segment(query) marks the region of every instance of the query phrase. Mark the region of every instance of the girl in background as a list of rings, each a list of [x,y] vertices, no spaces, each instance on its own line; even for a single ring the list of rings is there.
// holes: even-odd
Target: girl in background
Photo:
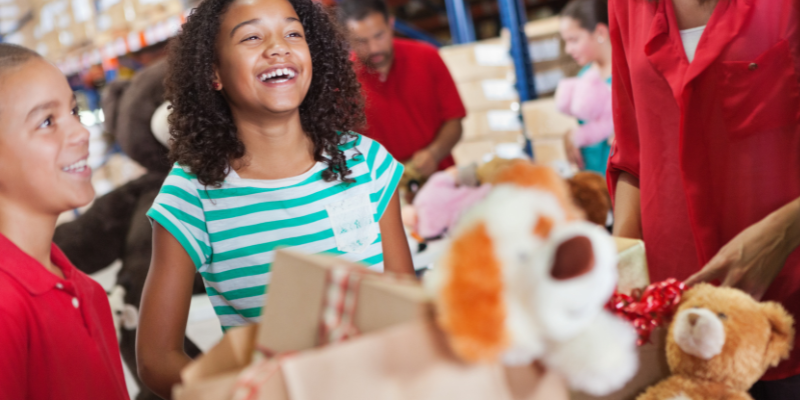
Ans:
[[[611,140],[613,135],[613,122],[611,98],[611,46],[609,38],[607,0],[573,0],[562,10],[560,32],[566,44],[566,52],[580,65],[584,66],[576,78],[564,79],[559,85],[556,92],[556,100],[559,111],[577,118],[581,125],[570,133],[565,140],[570,160],[583,169],[605,175]]]

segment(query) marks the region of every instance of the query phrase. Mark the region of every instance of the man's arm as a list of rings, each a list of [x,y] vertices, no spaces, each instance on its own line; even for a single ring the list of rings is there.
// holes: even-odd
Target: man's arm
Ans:
[[[436,172],[441,161],[449,155],[454,147],[461,139],[463,130],[461,117],[449,120],[442,124],[433,142],[427,147],[415,153],[412,159],[412,163],[417,170],[426,177]]]

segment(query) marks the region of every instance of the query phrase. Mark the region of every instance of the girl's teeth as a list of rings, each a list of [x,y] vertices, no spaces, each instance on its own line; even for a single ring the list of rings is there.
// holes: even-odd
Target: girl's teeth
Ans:
[[[87,162],[85,159],[77,162],[66,167],[63,167],[62,170],[66,172],[73,172],[71,171],[79,172],[83,171],[87,166]]]

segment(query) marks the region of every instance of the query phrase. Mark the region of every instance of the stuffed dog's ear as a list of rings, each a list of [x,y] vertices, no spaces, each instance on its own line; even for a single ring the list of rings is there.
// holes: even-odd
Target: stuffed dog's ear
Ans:
[[[762,310],[771,325],[771,335],[765,354],[765,364],[774,367],[782,360],[787,358],[794,342],[794,319],[781,305],[775,302],[765,302],[761,304]]]
[[[443,266],[450,269],[447,280],[442,288],[438,318],[441,326],[448,334],[452,348],[457,355],[467,361],[495,361],[506,347],[509,339],[505,328],[506,310],[504,299],[504,287],[502,266],[495,255],[493,242],[484,223],[481,222],[454,239],[445,262],[449,265]]]

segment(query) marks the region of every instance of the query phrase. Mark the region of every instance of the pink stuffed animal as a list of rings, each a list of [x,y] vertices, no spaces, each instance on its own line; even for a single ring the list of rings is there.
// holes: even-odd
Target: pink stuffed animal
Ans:
[[[414,209],[416,210],[417,234],[423,238],[433,238],[441,235],[452,228],[463,214],[472,206],[484,198],[491,189],[491,184],[485,184],[476,187],[463,185],[459,186],[453,173],[442,171],[432,175],[427,182],[417,194],[413,202]]]
[[[555,96],[556,106],[560,112],[574,117],[585,122],[573,134],[573,143],[578,147],[583,147],[595,144],[609,138],[613,132],[613,121],[611,92],[610,85],[603,79],[595,68],[590,68],[576,78],[563,79],[559,84]]]

